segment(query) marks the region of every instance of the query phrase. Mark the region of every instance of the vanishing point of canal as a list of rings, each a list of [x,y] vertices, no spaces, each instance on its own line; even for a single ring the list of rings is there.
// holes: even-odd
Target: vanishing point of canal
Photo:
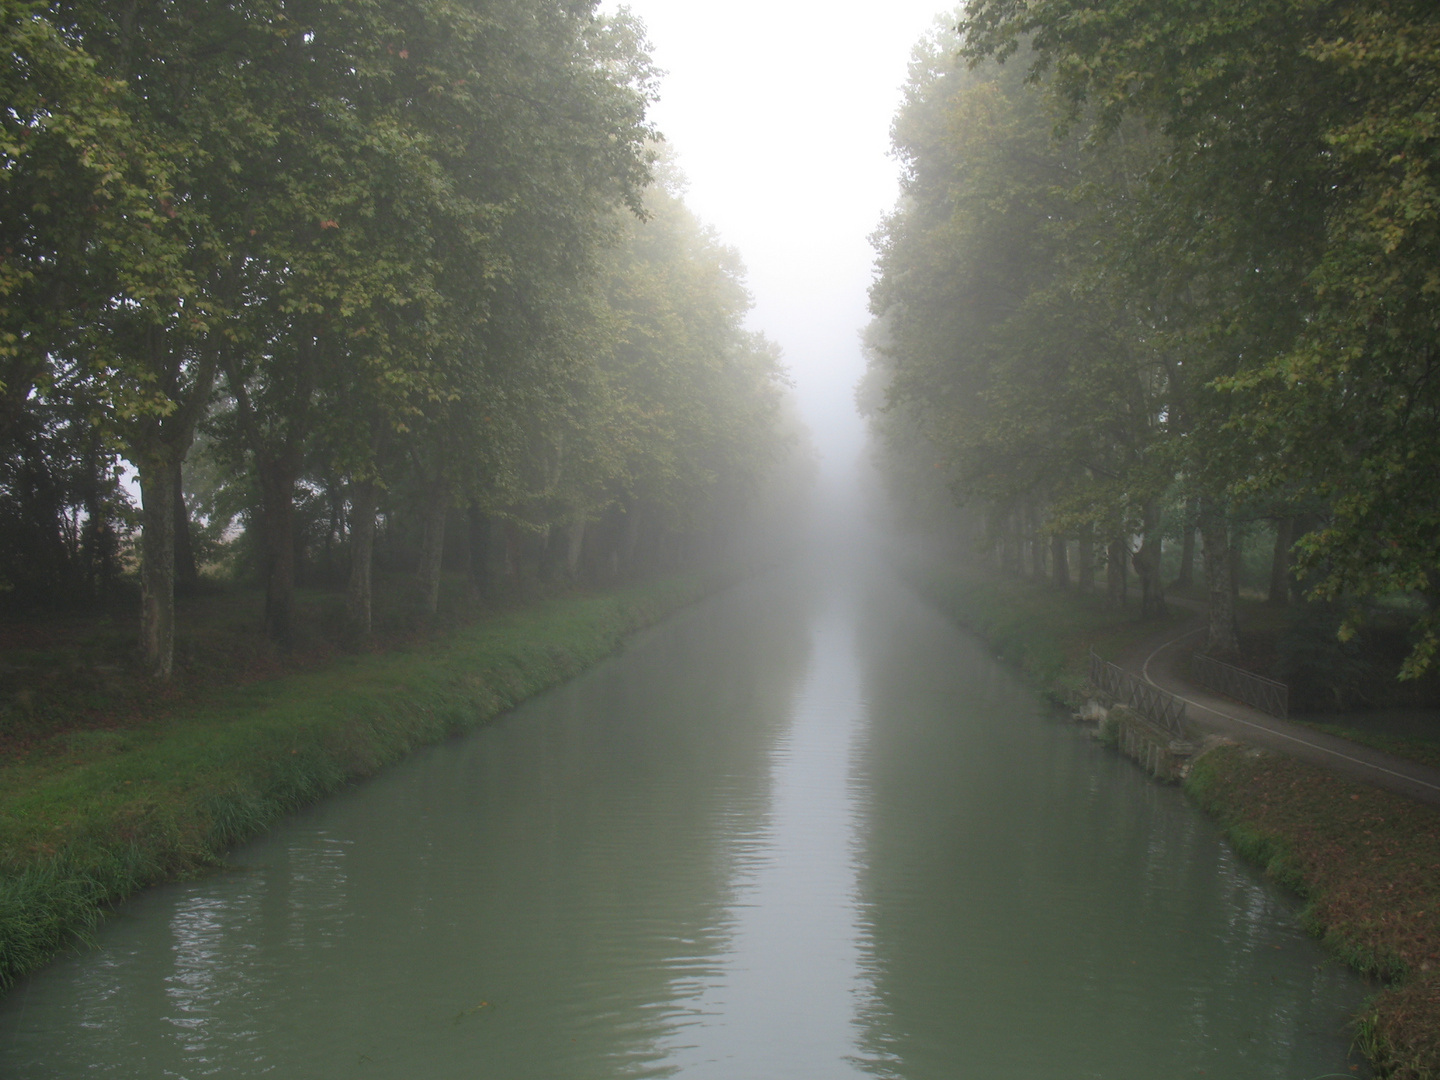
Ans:
[[[673,1076],[709,1080],[801,1080],[872,1076],[922,1080],[1308,1080],[1352,1072],[1345,1025],[1367,990],[1296,925],[1295,904],[1242,864],[1178,790],[1158,786],[1047,709],[985,650],[884,573],[844,573],[775,571],[707,600],[633,641],[622,655],[471,734],[423,751],[234,853],[232,870],[147,892],[105,924],[96,950],[62,959],[0,999],[0,1078],[213,1077],[570,1080]]]

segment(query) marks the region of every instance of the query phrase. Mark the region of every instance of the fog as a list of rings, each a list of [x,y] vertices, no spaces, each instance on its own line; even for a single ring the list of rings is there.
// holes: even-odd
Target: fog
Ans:
[[[895,0],[884,6],[792,0],[738,0],[722,6],[694,4],[692,0],[639,0],[626,6],[646,23],[656,63],[666,72],[653,116],[690,181],[687,203],[743,256],[755,302],[749,322],[782,347],[802,416],[814,434],[827,488],[848,480],[863,448],[864,430],[853,404],[853,389],[864,368],[856,335],[869,319],[866,294],[874,258],[868,237],[895,199],[897,170],[889,155],[889,124],[899,101],[912,46],[946,8],[932,0]]]

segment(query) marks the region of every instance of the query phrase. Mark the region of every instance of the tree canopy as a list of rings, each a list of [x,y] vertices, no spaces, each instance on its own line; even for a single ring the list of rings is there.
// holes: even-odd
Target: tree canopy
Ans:
[[[898,475],[908,454],[933,456],[959,498],[987,507],[993,540],[1023,516],[1038,535],[1109,544],[1158,596],[1158,536],[1178,519],[1202,529],[1211,581],[1213,649],[1233,648],[1227,532],[1255,516],[1305,524],[1295,552],[1310,595],[1329,600],[1408,592],[1433,607],[1440,565],[1435,386],[1429,375],[1437,340],[1437,94],[1440,18],[1431,4],[1361,0],[1213,0],[1185,5],[1146,0],[972,0],[919,48],[893,138],[905,170],[901,203],[878,233],[879,271],[871,302],[880,326],[869,393]],[[1436,653],[1436,622],[1421,614],[1407,675],[1424,670]]]
[[[260,0],[216,6],[145,0],[119,5],[82,0],[2,0],[5,110],[0,110],[0,430],[10,464],[0,475],[0,526],[12,599],[86,595],[120,571],[118,545],[136,518],[120,483],[122,459],[138,470],[143,653],[159,676],[172,667],[175,575],[193,573],[186,477],[204,476],[213,533],[238,519],[266,590],[266,629],[284,643],[318,507],[327,508],[326,538],[349,550],[349,614],[357,633],[367,633],[377,526],[412,554],[419,605],[433,609],[453,509],[463,509],[474,541],[563,553],[568,573],[628,573],[676,554],[778,456],[780,373],[774,348],[742,329],[748,302],[737,260],[687,214],[668,166],[656,181],[658,134],[646,118],[657,87],[642,28],[628,13],[604,16],[588,0]]]

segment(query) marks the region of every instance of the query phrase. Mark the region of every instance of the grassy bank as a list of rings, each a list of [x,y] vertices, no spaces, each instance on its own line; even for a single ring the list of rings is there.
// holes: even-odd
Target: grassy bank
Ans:
[[[55,726],[45,738],[30,738],[0,766],[0,987],[8,985],[64,948],[84,940],[111,904],[145,886],[218,864],[228,847],[269,827],[285,813],[372,772],[416,747],[492,718],[518,702],[581,671],[616,650],[624,637],[693,601],[715,584],[694,575],[603,594],[556,598],[481,619],[449,633],[377,654],[342,657],[310,670],[249,683],[157,708],[151,716],[130,715],[123,723]]]
[[[1440,1080],[1440,812],[1396,795],[1345,781],[1325,771],[1244,747],[1227,744],[1205,754],[1194,764],[1185,789],[1220,823],[1238,850],[1306,899],[1305,925],[1354,968],[1388,984],[1357,1021],[1357,1043],[1382,1074],[1398,1080]],[[1111,657],[1162,628],[1097,601],[1030,582],[966,574],[943,567],[911,565],[903,572],[912,585],[956,621],[979,635],[1052,698],[1070,704],[1083,696],[1087,650]]]
[[[1357,1042],[1383,1074],[1399,1080],[1433,1080],[1440,1075],[1440,816],[1434,809],[1390,793],[1350,782],[1322,770],[1271,754],[1233,745],[1214,748],[1195,762],[1185,787],[1220,823],[1236,848],[1307,899],[1303,915],[1307,927],[1352,966],[1389,983],[1359,1018]]]

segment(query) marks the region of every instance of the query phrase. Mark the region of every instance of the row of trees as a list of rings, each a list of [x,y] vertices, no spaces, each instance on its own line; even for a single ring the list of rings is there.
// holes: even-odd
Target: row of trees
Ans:
[[[187,539],[181,468],[199,436],[211,471],[261,551],[268,633],[283,643],[290,637],[297,562],[297,502],[324,491],[341,521],[349,556],[348,614],[357,633],[369,632],[376,513],[409,514],[420,537],[417,576],[421,604],[435,609],[448,518],[457,506],[564,546],[572,570],[585,550],[613,570],[701,531],[744,495],[778,450],[779,369],[775,349],[741,327],[748,302],[737,262],[689,215],[645,117],[655,82],[640,27],[625,14],[600,18],[590,0],[256,0],[198,5],[162,0],[0,0],[5,110],[0,110],[0,443],[5,447],[0,514],[11,589],[40,586],[61,563],[87,582],[111,570],[126,507],[117,457],[138,470],[143,653],[157,675],[171,672],[177,537]]]
[[[1417,0],[975,0],[918,48],[893,140],[905,168],[901,202],[878,231],[879,276],[872,290],[871,371],[861,392],[886,438],[886,464],[897,487],[923,503],[942,486],[986,510],[993,540],[1020,527],[1053,538],[1057,561],[1072,543],[1088,557],[1108,548],[1111,569],[1133,562],[1150,612],[1164,604],[1159,558],[1166,513],[1201,531],[1211,607],[1210,650],[1234,650],[1230,530],[1258,516],[1275,520],[1281,553],[1293,550],[1308,593],[1322,600],[1402,593],[1424,599],[1406,675],[1426,669],[1440,644],[1440,384],[1433,376],[1440,353],[1440,10]]]

